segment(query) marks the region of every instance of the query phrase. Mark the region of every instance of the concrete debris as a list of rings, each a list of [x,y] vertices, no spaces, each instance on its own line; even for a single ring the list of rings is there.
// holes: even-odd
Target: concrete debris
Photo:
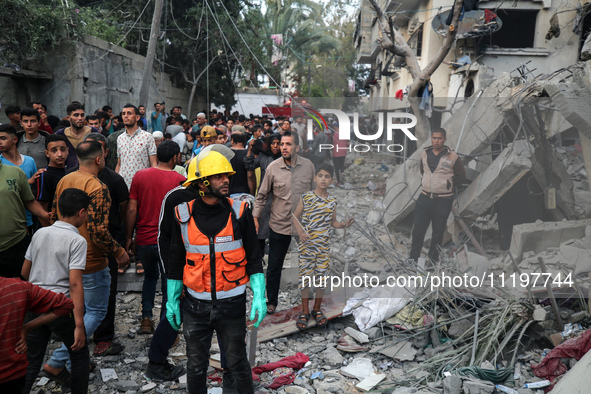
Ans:
[[[540,322],[545,321],[548,313],[545,308],[537,304],[533,313],[533,317],[534,321],[536,321]]]
[[[371,373],[369,376],[355,386],[357,388],[363,391],[369,391],[375,387],[377,385],[383,380],[386,378],[386,375],[382,374]]]
[[[510,144],[503,151],[484,172],[479,175],[457,199],[458,209],[461,216],[470,218],[475,217],[486,211],[497,201],[518,181],[529,172],[532,166],[532,157],[534,153],[534,147],[528,142],[524,140],[519,140],[514,143]]]
[[[115,386],[117,390],[121,391],[126,392],[129,390],[135,390],[139,389],[139,386],[137,382],[128,380],[125,380],[121,381],[117,381]]]
[[[537,254],[552,248],[559,248],[563,242],[574,239],[579,239],[585,237],[587,227],[591,225],[591,219],[555,222],[544,222],[538,221],[534,223],[526,223],[513,226],[513,232],[510,251],[518,263],[522,260],[523,254],[526,252],[531,251]]]
[[[495,392],[495,386],[493,383],[481,380],[474,380],[470,379],[463,381],[463,389],[465,394],[491,394]]]
[[[367,343],[369,342],[369,338],[367,334],[358,331],[351,327],[347,327],[346,329],[345,327],[345,333],[352,337],[357,341],[361,343]]]
[[[380,212],[374,211],[373,210],[369,212],[366,218],[366,222],[370,225],[375,225],[379,224],[382,220],[382,215]]]
[[[582,61],[584,61],[591,60],[591,39],[588,35],[581,50],[580,59]]]
[[[141,392],[144,393],[149,391],[157,387],[156,383],[150,382],[141,387]]]
[[[343,357],[335,347],[331,346],[329,346],[322,354],[323,360],[331,366],[336,366],[340,367],[343,363],[344,358]]]
[[[370,353],[375,353],[377,352],[394,359],[401,361],[411,361],[415,359],[415,355],[417,354],[417,350],[413,348],[412,344],[408,341],[404,341],[391,345],[385,345],[371,349]]]
[[[374,372],[374,368],[370,359],[366,358],[356,358],[348,365],[340,368],[340,372],[345,376],[357,379],[361,381],[370,376]]]
[[[462,379],[456,376],[450,376],[443,379],[443,393],[446,394],[461,394],[462,392],[462,383],[463,385]]]
[[[110,380],[114,380],[118,379],[118,376],[114,369],[110,368],[101,368],[100,372],[101,372],[102,381],[104,382],[108,382]]]
[[[294,386],[289,386],[285,388],[285,392],[288,394],[309,394],[309,391],[306,389],[302,387]]]

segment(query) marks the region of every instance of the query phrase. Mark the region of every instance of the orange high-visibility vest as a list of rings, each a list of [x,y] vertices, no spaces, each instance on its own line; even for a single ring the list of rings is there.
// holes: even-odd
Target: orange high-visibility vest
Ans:
[[[246,254],[243,246],[242,239],[235,239],[233,228],[233,215],[237,219],[241,217],[247,204],[241,201],[228,199],[233,211],[229,216],[225,227],[214,237],[208,237],[199,230],[191,213],[195,200],[175,206],[176,219],[180,223],[182,236],[186,251],[186,263],[184,267],[183,282],[187,287],[199,293],[206,292],[210,293],[230,290],[247,283],[249,279],[246,273]]]

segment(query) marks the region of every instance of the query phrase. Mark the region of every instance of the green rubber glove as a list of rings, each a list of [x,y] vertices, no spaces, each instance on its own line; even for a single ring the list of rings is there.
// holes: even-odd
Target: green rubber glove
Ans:
[[[180,280],[167,279],[167,292],[166,315],[167,319],[173,328],[178,331],[180,327],[181,323],[180,304],[180,297],[182,293],[183,287],[183,282]]]
[[[254,325],[257,329],[263,319],[266,315],[267,311],[267,308],[265,296],[265,278],[263,273],[258,273],[250,276],[250,280],[251,286],[253,293],[253,300],[251,309],[250,320],[254,320],[258,312],[258,317],[257,321]]]

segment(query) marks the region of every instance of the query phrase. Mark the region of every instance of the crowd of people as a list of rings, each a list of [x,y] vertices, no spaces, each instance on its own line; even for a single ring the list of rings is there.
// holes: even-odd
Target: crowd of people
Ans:
[[[345,228],[353,222],[340,223],[335,216],[336,199],[327,192],[332,183],[342,183],[346,142],[338,139],[338,123],[308,139],[304,117],[272,119],[235,113],[200,112],[191,122],[177,105],[168,114],[164,103],[156,103],[151,113],[144,106],[124,105],[117,116],[108,105],[89,115],[80,101],[67,105],[64,118],[48,115],[46,105],[36,102],[25,108],[9,106],[5,111],[10,123],[0,125],[0,266],[0,328],[5,333],[0,340],[0,388],[29,393],[38,375],[60,382],[74,393],[87,393],[89,372],[94,368],[89,349],[93,337],[93,357],[119,354],[126,346],[116,340],[115,326],[117,279],[135,261],[136,273],[143,274],[142,305],[139,333],[152,335],[146,375],[155,380],[176,380],[186,368],[172,365],[166,359],[182,324],[187,352],[188,391],[205,394],[209,353],[213,331],[218,337],[224,370],[223,389],[243,393],[254,392],[245,346],[246,287],[249,281],[253,296],[250,318],[257,327],[266,315],[277,311],[282,265],[293,237],[300,243],[300,276],[310,278],[309,285],[299,285],[302,292],[302,313],[295,325],[304,330],[312,317],[320,327],[328,322],[321,309],[324,286],[317,279],[328,273],[330,227]],[[53,332],[64,343],[44,360],[47,346]],[[160,316],[155,319],[153,312],[159,277],[163,298]],[[318,149],[322,142],[341,147],[340,151]],[[311,288],[317,292],[311,312],[308,304]],[[268,266],[265,278],[262,261],[268,246]]]

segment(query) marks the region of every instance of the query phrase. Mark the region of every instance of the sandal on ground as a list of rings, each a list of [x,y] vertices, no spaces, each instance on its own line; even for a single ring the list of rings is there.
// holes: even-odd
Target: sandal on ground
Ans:
[[[65,384],[65,385],[69,385],[71,380],[71,375],[69,371],[65,368],[63,368],[61,372],[56,375],[44,369],[43,368],[39,374],[40,377],[45,377],[62,385]]]
[[[124,274],[127,270],[130,267],[131,263],[129,260],[124,266],[118,268],[118,274]]]
[[[300,314],[297,321],[296,322],[296,327],[301,331],[307,329],[309,318],[310,320],[310,316],[311,315],[302,313],[303,314]]]
[[[276,306],[274,305],[268,305],[267,308],[267,314],[271,314],[270,315],[274,314],[276,310]]]
[[[126,347],[116,342],[100,342],[97,343],[93,353],[95,356],[99,356],[116,355],[122,352]]]
[[[322,327],[326,326],[328,320],[321,310],[312,310],[311,313],[312,317],[316,320],[317,326]]]
[[[143,264],[139,262],[136,262],[135,264],[136,274],[144,274],[144,271]]]

